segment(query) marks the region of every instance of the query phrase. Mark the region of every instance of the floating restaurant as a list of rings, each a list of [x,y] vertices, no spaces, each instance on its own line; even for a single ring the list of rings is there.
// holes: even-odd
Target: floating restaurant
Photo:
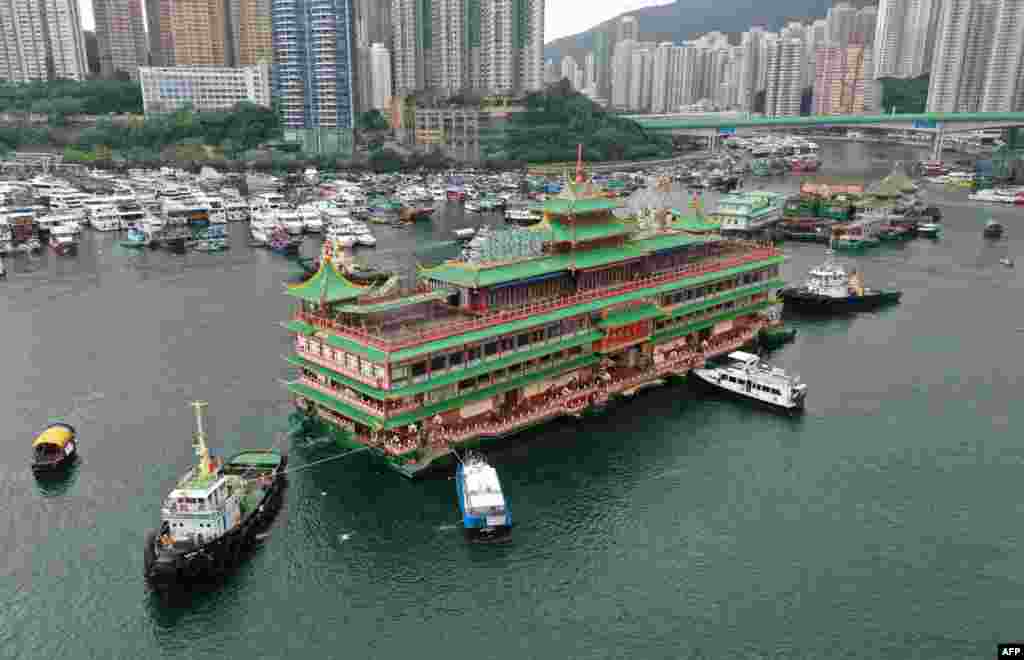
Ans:
[[[394,280],[374,285],[357,285],[325,254],[315,275],[285,291],[299,302],[292,318],[282,325],[294,336],[294,353],[286,358],[297,370],[286,386],[308,422],[349,447],[370,447],[403,475],[412,477],[446,459],[454,450],[509,436],[552,419],[600,410],[611,401],[691,371],[752,341],[778,303],[776,293],[783,285],[778,271],[785,258],[770,244],[725,239],[715,234],[696,235],[675,227],[662,212],[652,227],[614,216],[618,202],[597,195],[578,167],[576,181],[543,206],[544,220],[531,228],[492,232],[472,256],[420,270],[415,291],[399,293]]]

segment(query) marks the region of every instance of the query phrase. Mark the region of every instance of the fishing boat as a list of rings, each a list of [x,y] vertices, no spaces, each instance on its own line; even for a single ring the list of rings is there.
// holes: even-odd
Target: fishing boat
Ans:
[[[780,295],[787,306],[805,312],[828,313],[869,310],[885,305],[899,302],[902,292],[890,290],[874,290],[864,287],[860,273],[856,271],[850,272],[832,259],[833,251],[828,249],[826,262],[811,270],[807,280],[802,286],[783,289]]]
[[[72,256],[77,254],[78,244],[78,235],[71,230],[67,225],[57,225],[51,229],[50,235],[48,241],[50,247],[58,256]]]
[[[0,259],[0,279],[5,279],[7,274],[6,267],[2,258],[1,256]]]
[[[983,235],[988,238],[998,238],[1002,236],[1004,232],[1004,227],[1000,222],[990,218],[986,223],[983,231]]]
[[[507,222],[519,225],[528,225],[535,224],[543,218],[534,213],[528,206],[520,206],[518,207],[507,208],[504,215]]]
[[[476,229],[472,228],[463,228],[452,230],[457,239],[465,241],[471,240],[476,234]]]
[[[918,236],[930,238],[937,238],[941,232],[941,226],[936,223],[933,222],[929,223],[920,223],[917,225],[916,232]]]
[[[1010,268],[1014,267],[1014,261],[1010,258],[1004,257],[999,260],[1000,264]]]
[[[464,204],[464,208],[466,212],[478,213],[483,211],[480,203],[473,201],[469,201]]]
[[[35,473],[48,472],[62,469],[70,465],[77,458],[76,430],[70,425],[63,423],[55,423],[47,427],[33,442],[32,446],[33,456],[32,468]]]
[[[506,538],[511,534],[512,517],[503,494],[497,471],[480,455],[470,452],[457,467],[455,480],[464,530],[469,539],[475,541],[498,541]]]
[[[758,356],[741,351],[735,351],[728,354],[728,363],[720,367],[700,368],[691,371],[699,381],[729,393],[788,411],[801,411],[804,407],[807,391],[807,385],[801,382],[799,376],[787,374],[784,370],[764,363]]]
[[[197,427],[193,443],[198,462],[182,476],[162,504],[160,528],[146,534],[144,546],[144,576],[157,588],[164,589],[192,581],[213,578],[225,574],[239,559],[243,551],[255,543],[258,535],[271,521],[282,504],[287,456],[275,450],[250,450],[241,452],[226,460],[212,458],[207,447],[203,423],[204,402],[193,402]]]

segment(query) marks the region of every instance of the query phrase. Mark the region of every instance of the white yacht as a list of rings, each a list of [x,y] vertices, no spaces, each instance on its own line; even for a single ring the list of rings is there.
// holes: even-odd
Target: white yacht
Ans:
[[[358,244],[361,245],[371,247],[376,245],[377,241],[373,234],[368,231],[364,231],[356,234],[355,237]]]
[[[285,229],[291,235],[301,235],[305,230],[305,225],[302,216],[297,212],[293,210],[279,210],[277,214],[277,220]]]
[[[269,243],[273,232],[279,225],[276,212],[269,210],[256,211],[252,216],[250,226],[250,233],[254,241],[261,243]]]
[[[310,204],[299,207],[298,211],[301,217],[304,227],[304,231],[311,233],[321,233],[323,230],[323,222],[320,211],[315,205]]]
[[[723,367],[694,369],[693,374],[703,382],[731,393],[790,411],[803,410],[807,391],[807,386],[801,382],[799,376],[789,375],[783,370],[762,362],[758,356],[740,351],[735,351],[728,355],[729,363]]]
[[[249,219],[249,206],[242,200],[238,198],[226,198],[224,206],[227,214],[227,218],[229,222],[235,222],[244,221]]]
[[[106,206],[91,207],[90,212],[90,223],[92,227],[98,231],[120,231],[123,227],[119,210],[115,206],[108,205]]]

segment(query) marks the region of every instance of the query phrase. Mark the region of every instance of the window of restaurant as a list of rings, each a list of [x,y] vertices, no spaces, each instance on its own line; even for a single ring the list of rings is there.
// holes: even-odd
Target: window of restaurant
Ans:
[[[526,346],[530,343],[529,340],[529,333],[524,333],[517,336],[516,341],[518,348],[522,348]]]
[[[502,353],[504,353],[515,350],[515,341],[514,337],[504,337],[500,339],[500,349]]]
[[[467,366],[472,366],[480,360],[481,350],[479,346],[468,348],[467,353]]]
[[[426,373],[427,368],[427,364],[425,361],[423,362],[416,363],[411,366],[411,374],[413,378],[424,376]]]
[[[439,355],[433,357],[430,362],[430,368],[431,372],[436,372],[445,370],[447,366],[447,359],[445,355]]]
[[[484,353],[486,358],[490,358],[497,354],[498,350],[498,341],[488,343],[484,347]]]
[[[450,368],[458,368],[462,366],[464,356],[462,352],[458,351],[448,355],[448,362]]]

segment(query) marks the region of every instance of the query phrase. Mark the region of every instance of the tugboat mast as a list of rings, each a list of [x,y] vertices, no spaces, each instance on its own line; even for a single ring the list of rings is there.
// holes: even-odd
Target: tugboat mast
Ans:
[[[209,451],[206,444],[206,436],[203,427],[203,410],[208,406],[207,402],[199,401],[195,401],[191,404],[194,409],[197,429],[194,435],[194,446],[196,455],[199,459],[199,466],[200,474],[205,477],[210,475],[210,462]]]

